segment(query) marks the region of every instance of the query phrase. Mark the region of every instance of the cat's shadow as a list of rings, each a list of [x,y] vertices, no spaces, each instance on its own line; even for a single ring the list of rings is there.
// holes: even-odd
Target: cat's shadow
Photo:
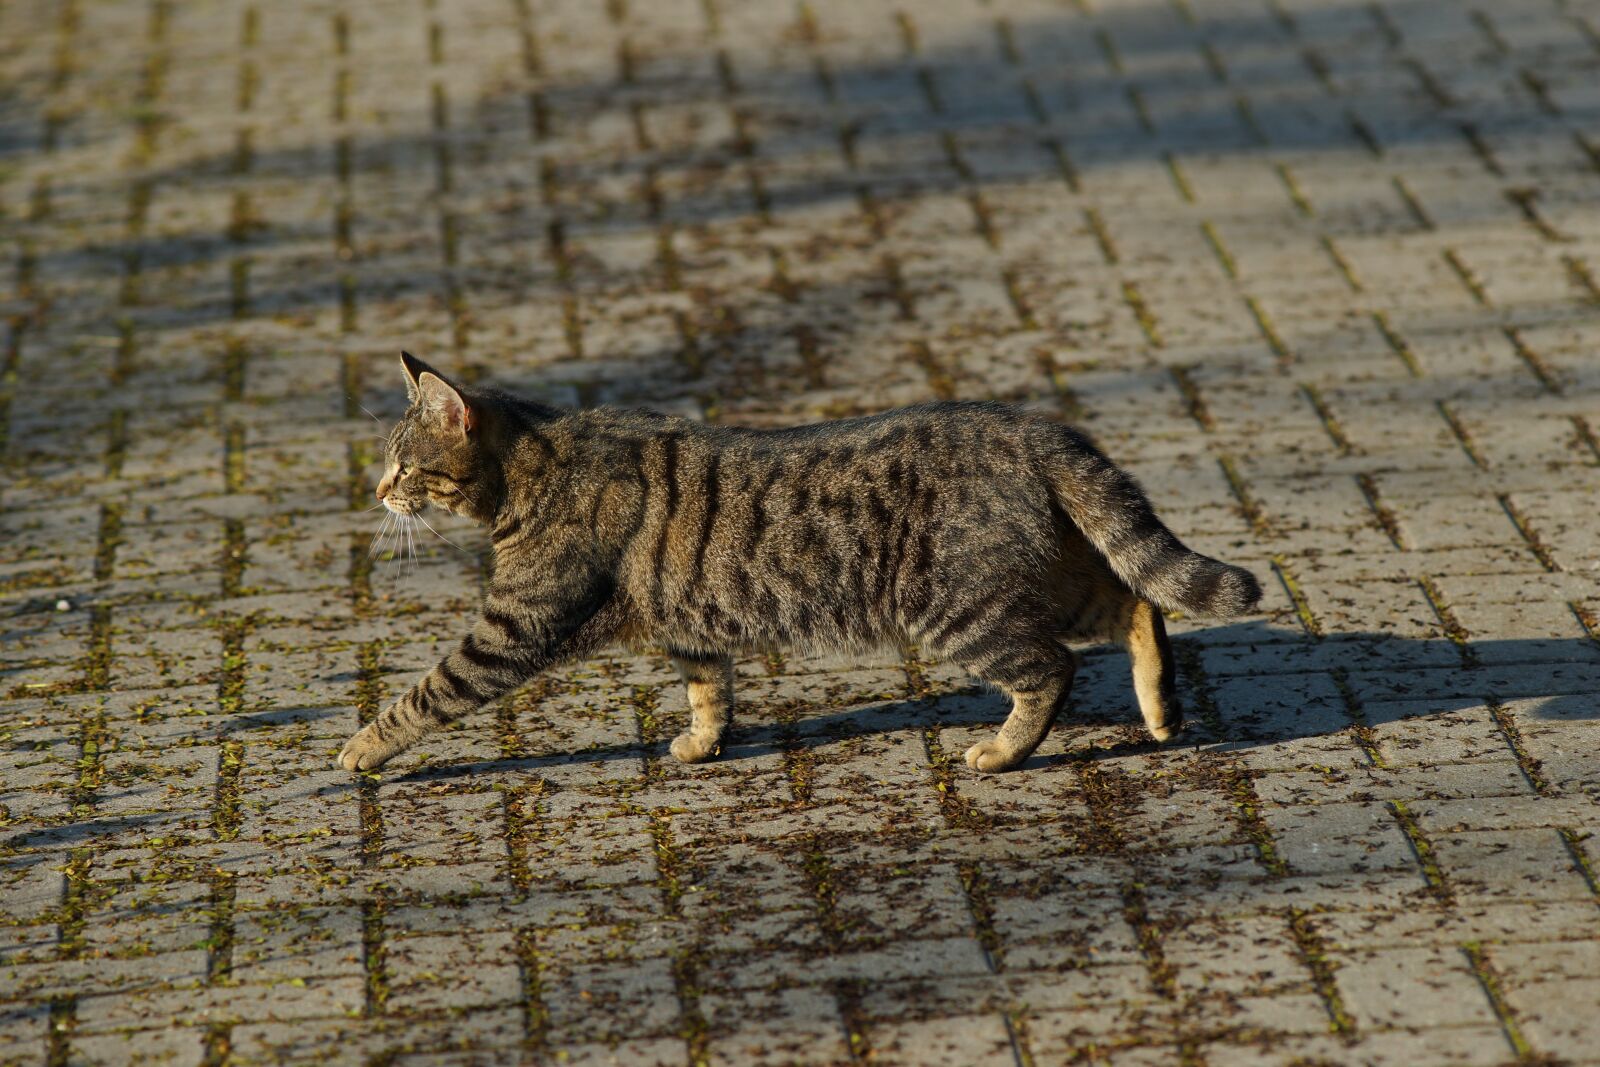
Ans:
[[[1359,725],[1380,730],[1387,724],[1515,702],[1520,716],[1535,720],[1570,721],[1600,719],[1600,645],[1589,638],[1481,640],[1460,645],[1445,639],[1412,639],[1373,633],[1336,634],[1316,640],[1297,640],[1256,621],[1229,624],[1178,640],[1180,701],[1186,712],[1185,731],[1164,746],[1151,741],[1139,726],[1123,653],[1104,649],[1090,651],[1075,686],[1073,706],[1053,727],[1059,738],[1023,763],[1021,770],[1179,749],[1244,750],[1340,733]],[[852,738],[929,729],[998,728],[1010,705],[1000,693],[975,687],[928,698],[872,702],[799,714],[781,723],[738,712],[718,764],[836,745]],[[515,758],[432,763],[395,775],[396,782],[439,782],[476,776],[534,772],[566,764],[671,758],[664,740],[651,744],[616,744]]]
[[[1465,713],[1488,716],[1489,701],[1510,710],[1522,728],[1600,719],[1600,645],[1589,639],[1493,639],[1458,645],[1442,639],[1410,639],[1372,633],[1336,634],[1319,640],[1297,639],[1258,621],[1229,624],[1177,639],[1181,697],[1188,725],[1175,741],[1159,747],[1142,734],[1134,708],[1125,655],[1111,650],[1091,650],[1075,686],[1073,707],[1055,726],[1054,736],[1020,768],[1029,771],[1158,752],[1248,750],[1340,734],[1360,723],[1382,735],[1389,725]],[[758,705],[737,716],[720,759],[704,766],[708,774],[778,754],[812,751],[826,760],[827,749],[859,740],[940,729],[943,746],[965,776],[961,747],[999,728],[1009,704],[999,693],[974,688],[923,699],[879,700],[799,712],[782,722],[760,717]],[[443,783],[524,776],[567,765],[610,762],[634,764],[619,774],[636,774],[643,758],[671,763],[666,741],[687,718],[681,709],[666,713],[662,740],[649,744],[633,741],[503,759],[442,759],[406,768],[405,757],[384,776],[385,785]],[[19,832],[0,844],[32,847],[145,830],[171,821],[170,811],[125,813]],[[230,722],[230,733],[282,721],[281,716],[348,714],[348,707],[257,712]],[[357,777],[340,773],[309,786],[308,792],[330,800],[359,788]],[[860,755],[867,760],[905,759],[886,751]],[[42,850],[22,867],[50,856]],[[1382,699],[1346,699],[1377,693]]]

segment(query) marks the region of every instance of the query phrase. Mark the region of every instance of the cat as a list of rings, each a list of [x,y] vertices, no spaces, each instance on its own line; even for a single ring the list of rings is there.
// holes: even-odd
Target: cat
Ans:
[[[1134,691],[1147,729],[1160,742],[1180,728],[1171,651],[1159,608],[1222,618],[1251,610],[1261,590],[1253,574],[1191,551],[1157,518],[1142,490],[1079,431],[1000,403],[945,401],[870,416],[772,431],[712,426],[641,410],[562,410],[487,388],[457,386],[416,357],[401,353],[410,406],[385,441],[387,467],[375,494],[390,511],[410,517],[429,504],[488,526],[494,559],[479,617],[454,651],[343,746],[337,764],[350,771],[376,768],[434,730],[509,692],[556,662],[585,658],[614,643],[664,648],[687,684],[690,724],[669,746],[676,759],[693,764],[718,755],[733,713],[733,653],[774,648],[844,651],[907,642],[1009,693],[1014,706],[997,735],[970,747],[965,762],[982,773],[1015,768],[1040,744],[1066,699],[1078,659],[1064,640],[1110,637],[1131,654]]]

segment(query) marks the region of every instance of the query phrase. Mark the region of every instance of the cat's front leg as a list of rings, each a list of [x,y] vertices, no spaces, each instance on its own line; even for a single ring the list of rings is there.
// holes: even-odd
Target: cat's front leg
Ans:
[[[733,700],[733,664],[730,656],[699,656],[673,652],[671,659],[686,683],[691,713],[690,728],[676,736],[670,746],[671,754],[682,763],[697,763],[707,761],[720,753],[722,739],[731,720]]]
[[[345,744],[336,762],[348,771],[374,769],[413,745],[424,736],[474,710],[528,680],[552,658],[537,649],[506,647],[496,649],[486,642],[481,620],[461,645]]]
[[[406,695],[387,708],[370,724],[359,731],[346,742],[337,758],[337,764],[344,769],[352,771],[374,769],[413,745],[427,731],[420,729],[412,729],[407,724],[413,720],[415,713],[400,710],[402,704],[413,697],[411,690]]]
[[[490,588],[480,617],[455,650],[374,720],[348,740],[337,758],[338,765],[349,771],[374,769],[408,748],[424,736],[511,691],[553,663],[590,654],[610,641],[622,624],[625,615],[617,598],[590,590],[558,598],[534,594],[527,590],[504,591]]]

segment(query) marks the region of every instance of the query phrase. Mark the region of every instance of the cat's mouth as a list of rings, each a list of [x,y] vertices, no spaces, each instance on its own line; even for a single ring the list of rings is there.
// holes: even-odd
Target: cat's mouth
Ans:
[[[385,498],[383,520],[369,547],[369,557],[376,559],[387,552],[392,559],[409,559],[414,562],[418,556],[416,540],[420,530],[424,530],[458,551],[462,548],[434,528],[421,514],[426,504],[404,502],[392,503]]]

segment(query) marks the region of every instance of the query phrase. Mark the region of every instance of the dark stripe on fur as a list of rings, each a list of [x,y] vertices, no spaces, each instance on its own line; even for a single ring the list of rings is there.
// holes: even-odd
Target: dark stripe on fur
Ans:
[[[698,589],[703,579],[705,558],[711,539],[720,503],[719,480],[720,455],[713,455],[708,463],[705,481],[703,501],[704,512],[702,526],[696,548],[692,574],[689,585],[690,590]]]

